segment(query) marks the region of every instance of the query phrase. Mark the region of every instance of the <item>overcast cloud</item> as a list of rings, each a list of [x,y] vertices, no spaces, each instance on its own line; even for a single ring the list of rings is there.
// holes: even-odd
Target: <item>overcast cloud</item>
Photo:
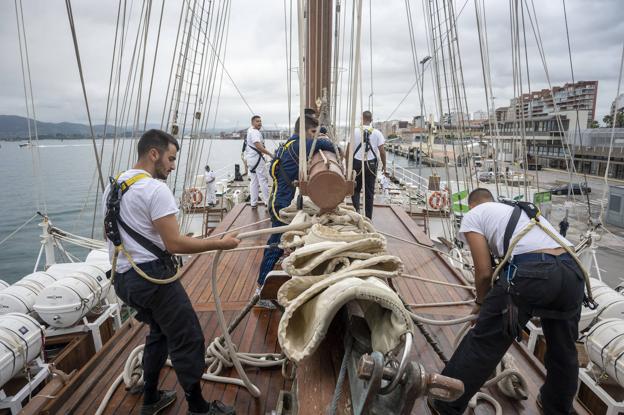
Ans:
[[[283,1],[233,0],[227,54],[225,60],[226,67],[255,112],[263,116],[266,128],[287,124],[286,62],[284,39],[284,8]],[[55,122],[66,121],[83,123],[87,120],[64,2],[60,0],[23,0],[33,88],[38,120]],[[575,80],[599,80],[597,118],[600,122],[616,96],[618,74],[624,36],[624,9],[620,0],[566,0]],[[376,120],[386,120],[415,80],[409,42],[404,0],[372,0],[374,111]],[[94,123],[103,123],[117,9],[117,1],[73,0],[74,15]],[[14,1],[0,0],[0,114],[26,115],[20,63]],[[499,0],[486,1],[489,45],[496,106],[506,106],[513,94],[508,1]],[[562,2],[557,0],[535,1],[552,84],[559,85],[571,81]],[[468,0],[458,22],[463,68],[469,108],[471,112],[486,109],[478,44],[473,0]],[[169,0],[165,6],[164,21],[149,122],[160,123],[176,31],[180,2]],[[224,77],[217,127],[247,126],[250,113],[230,82]],[[533,91],[549,87],[531,34],[527,33],[530,78]],[[419,58],[427,56],[421,1],[414,0],[412,4]],[[365,24],[362,35],[363,92],[366,97],[370,94],[370,78],[369,25]],[[417,94],[413,92],[392,118],[409,119],[420,112]],[[434,108],[430,76],[424,86],[427,107]],[[160,10],[160,0],[154,0],[155,13]],[[364,13],[368,22],[368,1],[365,1]],[[458,0],[455,6],[460,9],[465,0]],[[136,18],[140,2],[135,0]],[[293,93],[293,104],[299,100]]]

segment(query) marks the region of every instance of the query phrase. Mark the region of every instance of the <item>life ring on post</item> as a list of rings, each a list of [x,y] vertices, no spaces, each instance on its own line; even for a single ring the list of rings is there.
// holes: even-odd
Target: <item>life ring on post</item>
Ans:
[[[202,203],[203,199],[203,195],[199,189],[194,187],[192,188],[186,189],[185,193],[184,194],[184,201],[187,206],[196,207],[200,205]]]
[[[435,209],[440,209],[442,206],[444,201],[443,198],[442,193],[439,191],[435,191],[430,194],[430,195],[428,199],[428,204],[430,208]]]

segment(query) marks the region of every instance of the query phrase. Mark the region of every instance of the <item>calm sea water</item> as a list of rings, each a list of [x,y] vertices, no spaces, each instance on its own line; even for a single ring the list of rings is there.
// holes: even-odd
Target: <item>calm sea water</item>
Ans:
[[[97,182],[94,153],[90,140],[41,140],[38,148],[20,148],[17,142],[0,142],[0,241],[39,211],[47,214],[54,225],[64,230],[90,238],[92,230]],[[0,246],[0,279],[13,283],[33,271],[40,247],[41,219],[37,218]],[[241,142],[229,140],[205,140],[200,156],[200,168],[192,173],[201,174],[204,163],[209,163],[214,171],[240,161]],[[184,145],[180,156],[177,197],[179,197],[187,159],[187,150]],[[103,165],[105,177],[110,174],[109,168],[112,143],[108,142],[105,146]],[[98,201],[95,222],[95,237],[101,238],[101,201]],[[84,249],[66,246],[72,253],[82,259],[88,253]],[[414,167],[413,163],[397,156],[395,164],[408,167]],[[33,166],[33,155],[39,154],[40,167]],[[274,149],[278,142],[267,142],[268,149]],[[125,146],[129,147],[131,143],[128,139]],[[389,154],[389,162],[394,158]]]

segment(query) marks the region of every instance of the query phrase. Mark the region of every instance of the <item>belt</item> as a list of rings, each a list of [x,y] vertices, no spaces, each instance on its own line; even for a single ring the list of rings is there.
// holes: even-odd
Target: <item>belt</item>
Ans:
[[[514,255],[511,261],[514,264],[518,264],[526,262],[541,262],[539,261],[549,262],[553,261],[557,259],[573,259],[571,255],[567,252],[559,255],[554,255],[546,253],[529,253]]]

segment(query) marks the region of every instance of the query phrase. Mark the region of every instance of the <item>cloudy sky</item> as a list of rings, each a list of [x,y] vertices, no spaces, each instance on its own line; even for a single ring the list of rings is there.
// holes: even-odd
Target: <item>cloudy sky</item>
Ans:
[[[225,66],[254,111],[263,116],[266,127],[287,125],[286,58],[284,39],[284,3],[278,0],[233,0]],[[23,0],[23,6],[36,112],[41,121],[86,122],[86,115],[64,2],[60,0]],[[575,80],[599,80],[597,117],[600,121],[615,97],[624,35],[624,8],[619,0],[566,0]],[[375,119],[386,120],[415,81],[404,0],[369,0],[372,4],[372,49]],[[92,115],[95,123],[103,123],[117,9],[117,1],[72,0]],[[14,0],[0,1],[0,114],[25,115]],[[501,0],[485,0],[493,84],[497,107],[507,105],[513,94],[509,18],[509,2]],[[535,1],[548,67],[553,85],[560,85],[571,80],[562,0]],[[457,9],[465,7],[457,22],[469,111],[486,110],[473,0],[457,0]],[[167,0],[165,10],[149,122],[160,123],[176,31],[180,1]],[[218,127],[243,127],[248,123],[249,111],[228,79],[224,78],[219,113],[216,123]],[[530,80],[534,90],[548,87],[532,33],[527,32]],[[369,1],[365,0],[364,13],[366,20],[362,35],[363,95],[370,95]],[[425,32],[421,1],[411,0],[416,30],[416,42],[419,58],[427,55]],[[391,118],[409,119],[420,112],[418,97],[414,91]],[[425,98],[428,107],[434,106],[431,80],[425,82]],[[127,0],[137,17],[140,0]],[[160,9],[161,0],[154,0],[154,17]],[[151,45],[155,40],[155,33],[150,33]],[[293,91],[293,103],[299,102]]]

